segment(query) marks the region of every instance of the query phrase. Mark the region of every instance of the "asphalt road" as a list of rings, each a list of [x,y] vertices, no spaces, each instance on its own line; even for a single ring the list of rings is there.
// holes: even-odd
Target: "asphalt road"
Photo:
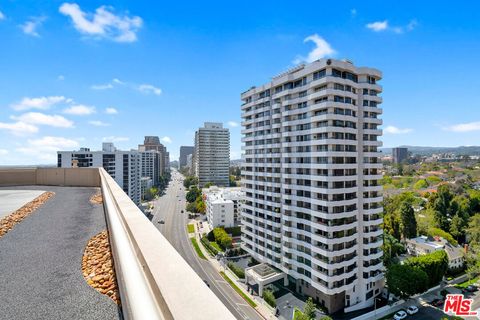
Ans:
[[[186,204],[185,199],[185,192],[183,184],[183,176],[175,170],[172,170],[172,180],[167,189],[165,194],[155,201],[154,206],[152,222],[175,248],[200,277],[208,282],[211,289],[237,319],[263,319],[253,308],[248,305],[244,299],[239,296],[208,261],[199,259],[191,244],[187,234],[186,225],[188,216],[185,209]],[[160,219],[166,222],[163,224],[159,224]],[[184,210],[183,215],[180,210]]]
[[[110,298],[101,294],[88,285],[82,274],[81,265],[84,248],[90,238],[106,228],[104,212],[102,205],[94,205],[89,202],[90,197],[99,191],[93,188],[28,186],[15,188],[20,189],[54,191],[55,195],[0,239],[0,319],[33,319],[37,320],[64,319],[80,319],[84,320],[105,319],[120,319],[119,308]]]

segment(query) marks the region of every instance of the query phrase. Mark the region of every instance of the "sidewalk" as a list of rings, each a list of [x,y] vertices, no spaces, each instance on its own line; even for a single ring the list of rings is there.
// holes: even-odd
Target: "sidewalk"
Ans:
[[[195,223],[195,237],[198,243],[201,250],[210,263],[214,266],[216,270],[220,273],[221,271],[225,273],[237,286],[245,294],[257,304],[255,310],[265,319],[270,320],[274,320],[278,319],[274,314],[274,309],[269,306],[261,297],[250,294],[247,289],[245,283],[241,282],[237,276],[227,267],[223,267],[216,259],[211,257],[209,253],[206,249],[201,242],[201,235],[197,227],[197,223]]]

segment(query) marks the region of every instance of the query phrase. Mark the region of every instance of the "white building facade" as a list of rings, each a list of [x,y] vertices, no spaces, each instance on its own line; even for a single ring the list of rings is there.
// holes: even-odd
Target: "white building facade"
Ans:
[[[328,59],[321,59],[312,63],[299,66],[273,78],[271,82],[242,93],[242,147],[243,151],[242,186],[246,195],[242,213],[242,247],[256,259],[286,273],[295,284],[297,292],[310,296],[320,305],[332,313],[340,310],[351,311],[373,305],[374,297],[381,294],[384,284],[382,257],[382,189],[379,183],[381,164],[378,160],[382,121],[379,117],[382,87],[376,83],[382,76],[381,72],[373,68],[355,67],[351,62]]]
[[[219,226],[230,227],[237,225],[240,221],[241,211],[244,194],[241,190],[241,188],[220,188],[216,186],[212,186],[212,187],[204,189],[202,191],[206,206],[206,214],[207,220],[211,228],[214,228]]]
[[[139,152],[135,151],[124,151],[116,150],[112,143],[104,143],[101,151],[92,151],[88,148],[82,148],[78,151],[57,151],[58,160],[57,165],[60,168],[70,168],[74,166],[81,167],[103,167],[132,200],[135,204],[139,205],[141,198],[141,156]]]
[[[230,142],[230,134],[228,129],[223,127],[222,123],[205,122],[204,127],[197,129],[195,136],[195,147],[193,159],[194,172],[199,181],[199,186],[202,187],[208,183],[212,183],[217,186],[229,186]]]

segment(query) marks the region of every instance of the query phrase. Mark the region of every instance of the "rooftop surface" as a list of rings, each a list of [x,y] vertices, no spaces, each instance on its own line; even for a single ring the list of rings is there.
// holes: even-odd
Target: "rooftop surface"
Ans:
[[[106,228],[103,206],[91,204],[89,200],[92,195],[98,192],[98,188],[82,187],[65,187],[23,186],[21,187],[0,187],[0,191],[5,190],[41,190],[55,192],[55,195],[24,220],[17,225],[0,239],[0,318],[5,319],[120,319],[119,308],[112,300],[96,291],[88,285],[83,277],[81,268],[84,249],[89,239]]]
[[[0,219],[9,214],[17,210],[27,203],[33,200],[45,191],[39,190],[0,190]]]

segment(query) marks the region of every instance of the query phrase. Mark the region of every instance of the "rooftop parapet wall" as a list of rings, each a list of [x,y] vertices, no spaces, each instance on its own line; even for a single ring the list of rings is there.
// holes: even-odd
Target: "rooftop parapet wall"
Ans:
[[[4,169],[0,170],[0,186],[14,186],[37,185],[62,186],[81,187],[100,187],[100,178],[98,168],[32,168],[30,169]]]

